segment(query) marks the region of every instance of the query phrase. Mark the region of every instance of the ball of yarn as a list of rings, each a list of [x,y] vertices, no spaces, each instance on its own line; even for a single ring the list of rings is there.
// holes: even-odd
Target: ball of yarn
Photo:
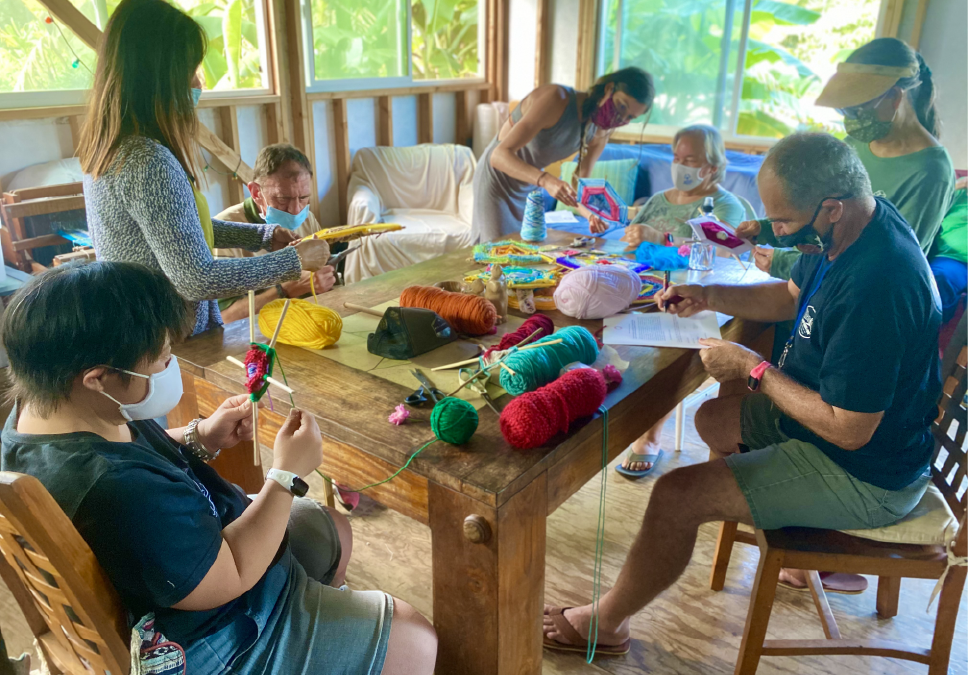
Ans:
[[[599,319],[613,315],[625,309],[638,297],[641,290],[641,280],[635,272],[621,265],[591,265],[580,268],[569,273],[561,280],[554,294],[554,300],[559,310],[566,315],[582,319]]]
[[[497,313],[492,303],[482,297],[467,294],[450,292],[431,286],[411,286],[403,290],[400,297],[401,307],[417,307],[432,310],[446,320],[457,332],[472,335],[482,335],[493,331],[497,321]]]
[[[517,330],[505,334],[497,345],[489,348],[485,352],[485,357],[494,351],[502,351],[519,344],[532,335],[536,331],[540,331],[536,336],[533,341],[552,334],[555,328],[553,321],[545,315],[539,314],[535,314],[526,320]]]
[[[461,445],[469,441],[478,427],[479,419],[476,409],[467,401],[453,397],[446,397],[439,401],[433,409],[430,419],[431,430],[441,440],[456,445]]]
[[[505,439],[513,448],[527,449],[542,446],[556,434],[566,432],[573,421],[592,415],[604,402],[607,388],[602,374],[595,370],[587,368],[580,368],[568,372],[555,381],[532,392],[526,393],[512,400],[503,410],[500,416],[500,428]]]
[[[336,311],[303,299],[292,299],[278,337],[278,342],[285,344],[313,349],[322,349],[337,342],[341,336],[342,319]],[[258,326],[263,335],[271,336],[274,332],[285,303],[281,298],[267,303],[258,314]]]
[[[521,229],[521,236],[523,240],[531,242],[537,242],[544,241],[547,236],[547,232],[544,213],[544,207],[542,194],[540,190],[535,190],[530,193],[527,198]]]
[[[561,368],[570,363],[577,361],[587,364],[593,363],[598,357],[598,347],[594,337],[587,329],[577,326],[571,326],[561,329],[552,335],[538,340],[534,344],[540,344],[561,338],[561,343],[519,351],[508,355],[503,362],[516,373],[512,375],[507,369],[501,368],[500,385],[511,394],[516,396],[536,389],[556,379]]]

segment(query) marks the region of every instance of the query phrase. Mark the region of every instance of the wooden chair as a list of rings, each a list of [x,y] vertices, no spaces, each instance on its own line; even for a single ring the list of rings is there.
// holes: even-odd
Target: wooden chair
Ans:
[[[77,182],[32,188],[24,188],[3,193],[0,197],[0,213],[9,232],[15,258],[7,261],[27,273],[43,271],[44,267],[33,260],[31,253],[34,249],[54,245],[71,244],[71,241],[52,231],[49,224],[40,225],[41,230],[35,237],[30,234],[27,219],[42,216],[76,210],[83,210],[85,206],[82,183]]]
[[[946,351],[942,369],[944,381],[938,417],[932,426],[936,447],[931,466],[932,480],[960,525],[955,540],[946,547],[888,543],[866,539],[841,532],[804,528],[789,528],[751,533],[737,531],[737,523],[721,524],[709,583],[713,590],[722,590],[733,543],[755,543],[761,551],[735,673],[745,675],[755,673],[761,656],[813,656],[821,654],[883,656],[909,660],[929,665],[929,675],[943,675],[947,672],[954,631],[966,577],[966,567],[949,565],[949,556],[964,559],[968,554],[968,528],[966,524],[966,460],[968,417],[965,400],[968,357],[966,321],[963,317]],[[882,640],[858,640],[842,638],[827,600],[817,569],[828,571],[878,576],[876,608],[880,617],[894,617],[897,613],[901,578],[942,579],[934,635],[930,649],[908,647],[904,643]],[[807,581],[824,630],[825,640],[765,640],[780,571],[783,567],[808,570]]]
[[[85,675],[127,675],[130,671],[129,631],[125,611],[113,587],[90,549],[59,506],[39,481],[32,476],[0,471],[0,551],[4,557],[0,564],[0,575],[16,599],[54,674]]]

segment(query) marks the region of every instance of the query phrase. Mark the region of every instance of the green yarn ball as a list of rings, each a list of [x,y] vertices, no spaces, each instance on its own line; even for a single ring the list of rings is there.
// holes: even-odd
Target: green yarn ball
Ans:
[[[478,427],[479,419],[476,409],[467,401],[453,397],[446,397],[437,403],[431,414],[430,421],[432,432],[441,440],[456,445],[461,445],[469,441]]]

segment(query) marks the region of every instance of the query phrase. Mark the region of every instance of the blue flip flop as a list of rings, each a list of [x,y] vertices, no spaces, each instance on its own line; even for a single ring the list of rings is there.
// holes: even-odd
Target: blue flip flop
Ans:
[[[637,480],[651,473],[657,464],[663,453],[661,449],[656,454],[642,454],[631,452],[631,445],[626,451],[630,463],[639,462],[651,462],[652,466],[648,469],[635,471],[625,468],[622,463],[616,465],[615,470],[622,476],[632,480]]]

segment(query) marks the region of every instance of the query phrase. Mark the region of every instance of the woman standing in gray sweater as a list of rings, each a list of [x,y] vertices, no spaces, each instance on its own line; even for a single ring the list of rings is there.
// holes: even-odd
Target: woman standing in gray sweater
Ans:
[[[301,269],[315,271],[327,263],[328,245],[321,241],[295,243],[293,233],[281,228],[213,220],[199,186],[199,153],[194,136],[198,121],[194,110],[201,92],[197,71],[204,55],[206,40],[203,29],[188,16],[160,0],[130,0],[119,6],[100,44],[96,74],[79,150],[84,179],[88,224],[98,259],[142,264],[163,271],[183,297],[195,304],[194,334],[223,324],[216,299],[299,279]],[[212,249],[218,247],[273,251],[262,257],[235,259],[214,259]]]

